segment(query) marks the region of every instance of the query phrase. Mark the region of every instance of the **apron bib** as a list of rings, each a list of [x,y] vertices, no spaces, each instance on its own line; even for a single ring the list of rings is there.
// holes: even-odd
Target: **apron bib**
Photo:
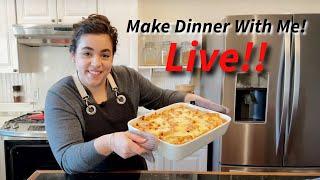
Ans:
[[[128,130],[127,123],[130,120],[136,117],[136,113],[132,104],[131,99],[127,95],[123,93],[119,93],[116,88],[115,92],[116,96],[109,99],[105,102],[101,104],[91,103],[86,101],[85,105],[82,109],[82,113],[85,123],[84,139],[86,143],[87,142],[106,134]],[[145,161],[142,157],[138,155],[125,159],[113,152],[110,155],[106,156],[105,160],[95,167],[92,171],[100,171],[125,170],[147,170],[147,166]],[[91,115],[87,111],[87,107],[90,105],[95,106],[95,113]],[[118,97],[123,95],[126,99],[124,103],[119,102]],[[108,80],[111,85],[115,84],[113,78],[108,77]],[[114,87],[112,87],[112,88],[114,92]]]

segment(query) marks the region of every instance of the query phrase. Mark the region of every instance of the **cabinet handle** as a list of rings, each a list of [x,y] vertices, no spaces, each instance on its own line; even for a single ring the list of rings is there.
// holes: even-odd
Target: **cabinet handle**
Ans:
[[[58,22],[62,22],[62,19],[58,19]]]
[[[13,69],[13,72],[18,72],[18,70],[17,69]]]
[[[56,21],[53,19],[50,21],[54,23]]]

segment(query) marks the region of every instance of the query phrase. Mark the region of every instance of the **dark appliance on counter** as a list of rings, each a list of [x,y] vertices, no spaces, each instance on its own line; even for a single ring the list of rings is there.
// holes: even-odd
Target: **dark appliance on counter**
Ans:
[[[295,14],[291,15],[257,15],[231,16],[227,17],[227,21],[233,24],[238,20],[259,20],[263,22],[266,18],[272,25],[274,31],[270,33],[262,33],[236,34],[233,25],[226,36],[225,49],[236,49],[239,53],[239,57],[245,57],[246,42],[253,42],[258,48],[261,42],[268,42],[268,47],[264,65],[264,72],[259,73],[255,72],[255,67],[259,62],[259,48],[250,59],[251,73],[245,73],[225,74],[223,82],[223,105],[230,108],[233,120],[226,134],[222,137],[221,164],[222,171],[311,171],[320,172],[320,145],[319,141],[320,133],[319,109],[320,105],[320,76],[318,75],[320,64],[319,56],[320,48],[319,44],[320,40],[320,14]],[[298,33],[277,33],[276,29],[280,20],[284,22],[288,20],[302,24],[304,20],[308,20],[304,34]]]
[[[46,137],[44,122],[44,118],[43,111],[39,113],[29,113],[8,121],[6,121],[0,130],[0,155],[4,157],[5,161],[1,162],[1,175],[0,179],[15,180],[27,179],[35,170],[43,169],[43,170],[47,169],[48,170],[60,169],[52,153]]]

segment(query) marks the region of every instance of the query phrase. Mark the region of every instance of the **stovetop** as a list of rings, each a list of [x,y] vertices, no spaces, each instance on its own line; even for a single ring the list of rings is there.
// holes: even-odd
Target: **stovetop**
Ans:
[[[4,136],[25,137],[46,137],[46,133],[44,123],[44,116],[43,112],[36,112],[32,113],[29,113],[10,120],[5,122],[3,126],[0,129],[0,135]]]

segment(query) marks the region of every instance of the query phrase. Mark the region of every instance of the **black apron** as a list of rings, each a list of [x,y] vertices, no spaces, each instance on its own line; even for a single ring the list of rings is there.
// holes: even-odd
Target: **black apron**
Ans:
[[[127,123],[130,119],[136,118],[136,113],[133,106],[131,99],[125,93],[119,93],[126,96],[126,102],[123,104],[118,104],[115,96],[109,99],[101,104],[90,103],[96,107],[96,113],[93,115],[89,115],[86,111],[86,105],[82,108],[82,112],[85,123],[84,139],[86,143],[87,142],[106,134],[128,130]],[[140,170],[147,170],[147,166],[144,158],[138,155],[125,159],[113,152],[109,155],[97,166],[90,171],[104,172],[102,171]]]

